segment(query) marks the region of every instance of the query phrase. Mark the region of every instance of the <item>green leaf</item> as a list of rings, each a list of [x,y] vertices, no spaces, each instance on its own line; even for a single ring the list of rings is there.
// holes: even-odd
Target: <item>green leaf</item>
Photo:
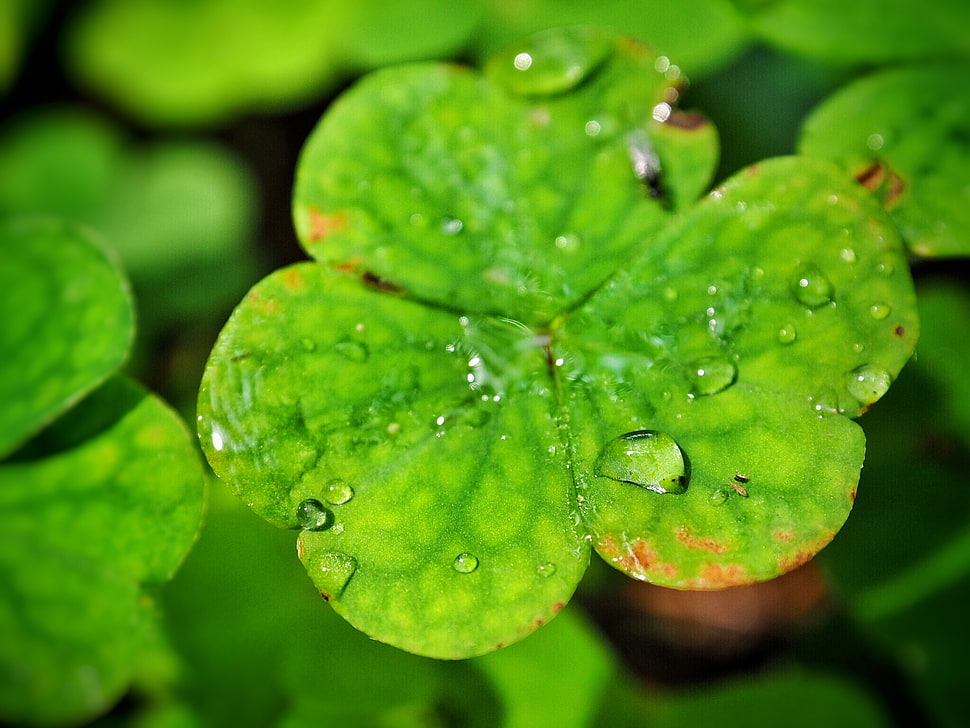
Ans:
[[[249,246],[258,211],[255,186],[250,170],[223,146],[200,140],[178,140],[139,145],[129,143],[120,130],[101,117],[83,109],[52,107],[32,111],[15,117],[0,136],[0,213],[15,215],[50,215],[93,226],[119,255],[133,284],[139,304],[141,340],[150,341],[159,323],[184,322],[206,312],[217,317],[244,292],[256,269]]]
[[[848,516],[864,455],[863,433],[851,420],[879,398],[911,354],[919,327],[912,285],[895,229],[868,194],[830,164],[794,157],[769,160],[736,175],[667,228],[638,263],[624,269],[567,320],[552,344],[570,386],[568,419],[573,467],[586,521],[600,555],[637,578],[675,587],[718,588],[770,578],[804,563],[831,540]],[[617,440],[626,433],[663,433]]]
[[[970,22],[970,6],[960,0],[936,0],[932,2],[917,0],[857,0],[847,3],[836,0],[781,0],[764,4],[763,8],[753,14],[751,28],[768,42],[790,52],[808,56],[833,65],[870,65],[890,62],[958,56],[965,58],[970,54],[970,38],[966,31]]]
[[[128,285],[116,263],[86,231],[63,223],[15,219],[0,223],[0,246],[5,264],[0,268],[0,316],[5,324],[0,329],[0,352],[3,356],[0,384],[0,458],[6,455],[105,380],[125,360],[133,335],[133,314]]]
[[[161,125],[192,125],[221,123],[250,111],[282,109],[312,100],[332,88],[351,67],[425,58],[456,52],[473,29],[480,11],[476,2],[451,3],[444,0],[413,0],[390,9],[380,0],[352,3],[332,1],[308,3],[295,0],[268,5],[260,0],[207,0],[190,3],[173,3],[166,0],[98,0],[76,19],[68,34],[68,67],[80,82],[142,120]],[[409,22],[394,22],[410,12]]]
[[[821,104],[805,121],[798,147],[803,153],[835,160],[880,199],[895,220],[909,249],[920,256],[970,256],[970,190],[966,183],[970,154],[970,65],[921,65],[917,67],[891,69],[853,82]]]
[[[348,621],[377,639],[432,657],[474,656],[519,639],[553,617],[571,595],[585,568],[591,540],[606,559],[633,576],[677,587],[716,588],[770,578],[806,562],[834,536],[850,511],[865,449],[861,430],[851,421],[882,396],[913,350],[918,328],[912,285],[896,229],[872,196],[829,162],[796,157],[771,160],[741,173],[690,208],[708,172],[689,170],[688,159],[712,160],[712,130],[651,120],[666,85],[644,49],[599,30],[578,28],[532,37],[494,57],[485,74],[427,64],[384,70],[364,79],[336,104],[307,143],[295,190],[296,229],[316,261],[290,266],[259,282],[232,315],[214,347],[199,394],[199,435],[214,471],[260,515],[279,526],[300,529],[299,554],[316,587]]]
[[[319,260],[375,275],[412,297],[470,312],[500,314],[530,325],[541,324],[586,295],[612,272],[617,260],[634,251],[668,217],[663,201],[679,206],[693,200],[709,182],[717,151],[712,127],[699,118],[675,130],[650,116],[671,110],[665,99],[676,84],[654,69],[654,57],[644,48],[597,29],[575,28],[563,33],[540,34],[493,57],[484,76],[463,68],[430,64],[386,69],[368,76],[334,104],[307,142],[300,161],[294,195],[294,212],[298,236],[309,253]]]
[[[111,705],[124,691],[154,616],[152,588],[171,577],[193,540],[200,521],[203,494],[201,465],[182,422],[161,401],[125,380],[114,377],[27,445],[16,458],[0,465],[0,525],[5,535],[0,548],[0,575],[5,586],[0,602],[0,630],[5,636],[0,648],[0,714],[6,722],[72,722],[96,715]]]
[[[592,3],[585,0],[488,0],[485,21],[475,40],[481,57],[486,58],[509,43],[528,34],[552,27],[580,24],[592,24],[610,28],[620,33],[641,39],[674,61],[674,72],[690,68],[692,79],[711,73],[743,50],[748,41],[748,32],[743,18],[728,0],[684,0],[666,5],[661,9],[654,5],[636,0],[612,0],[608,2]]]

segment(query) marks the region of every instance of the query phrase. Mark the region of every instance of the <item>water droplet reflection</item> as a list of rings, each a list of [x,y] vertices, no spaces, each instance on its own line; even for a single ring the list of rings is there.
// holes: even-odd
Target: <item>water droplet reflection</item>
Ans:
[[[736,382],[738,374],[737,366],[732,360],[723,356],[710,356],[698,359],[688,365],[688,377],[691,387],[691,393],[695,395],[712,395],[724,391]]]
[[[452,566],[455,571],[459,573],[466,574],[474,572],[479,567],[479,561],[477,557],[472,554],[466,552],[458,555],[454,560]]]
[[[667,433],[650,430],[641,430],[624,434],[608,442],[600,452],[593,469],[595,475],[635,485],[659,493],[679,494],[685,492],[689,479],[689,464],[685,455],[675,440]]]
[[[811,309],[819,307],[831,302],[833,297],[833,286],[825,274],[815,266],[807,266],[797,275],[793,284],[793,291],[796,298],[799,302]]]
[[[334,518],[333,513],[322,504],[319,500],[313,499],[306,499],[298,505],[296,515],[299,526],[302,530],[317,531],[321,531],[329,529],[334,524]]]
[[[886,370],[876,365],[866,364],[855,369],[848,374],[847,389],[850,395],[863,405],[869,405],[881,398],[888,390],[892,382],[892,377]]]
[[[324,492],[324,499],[332,505],[343,505],[353,499],[354,491],[351,486],[341,479],[333,479],[327,483]]]

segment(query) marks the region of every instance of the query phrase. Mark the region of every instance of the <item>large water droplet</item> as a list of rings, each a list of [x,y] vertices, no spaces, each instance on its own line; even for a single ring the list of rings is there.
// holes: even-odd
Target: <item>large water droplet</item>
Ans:
[[[650,430],[641,430],[627,433],[608,442],[602,450],[594,465],[594,474],[614,480],[633,484],[655,492],[679,494],[685,492],[689,479],[689,463],[677,442],[667,433]]]
[[[831,283],[825,274],[815,266],[807,266],[797,275],[793,284],[793,293],[798,301],[809,308],[816,308],[832,302],[833,288]]]
[[[354,491],[351,486],[341,479],[333,479],[326,484],[324,491],[324,497],[327,502],[333,505],[342,505],[350,501],[354,495]]]
[[[738,373],[736,364],[728,358],[723,356],[710,356],[698,359],[688,365],[688,377],[691,387],[691,392],[696,395],[712,395],[725,390],[735,383]]]
[[[472,554],[466,552],[458,555],[454,560],[452,565],[453,569],[459,573],[466,574],[474,572],[479,567],[479,561],[477,557]]]
[[[863,405],[871,404],[881,398],[888,390],[892,382],[892,377],[886,370],[874,365],[866,364],[855,369],[848,374],[847,389],[850,395]]]
[[[305,530],[316,531],[321,531],[329,529],[333,525],[334,519],[333,513],[328,509],[318,500],[310,498],[301,502],[297,508],[297,521],[300,527]]]
[[[338,341],[334,346],[334,350],[346,359],[356,363],[363,363],[369,358],[369,352],[367,346],[362,342],[356,341],[348,338]]]
[[[341,552],[327,552],[320,554],[315,554],[304,559],[306,569],[316,587],[326,599],[339,596],[346,588],[348,583],[358,568],[357,562],[353,557]]]
[[[558,94],[576,86],[596,70],[611,50],[610,35],[598,29],[587,27],[574,27],[538,33],[496,57],[489,68],[490,72],[515,93],[526,95],[541,95]]]

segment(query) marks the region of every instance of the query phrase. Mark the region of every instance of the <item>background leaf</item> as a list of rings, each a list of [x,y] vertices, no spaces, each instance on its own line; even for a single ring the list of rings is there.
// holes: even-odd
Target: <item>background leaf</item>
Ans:
[[[970,68],[967,64],[933,65],[923,64],[917,67],[889,69],[853,82],[824,102],[805,119],[799,147],[802,153],[835,160],[879,198],[895,220],[910,251],[922,256],[957,256],[970,254],[970,189],[967,172],[970,159]]]
[[[0,316],[5,322],[0,332],[0,351],[4,356],[0,375],[0,457],[6,455],[107,378],[125,360],[133,334],[133,314],[128,285],[116,263],[90,234],[74,226],[51,221],[12,219],[0,224],[0,245],[5,261],[0,271]]]
[[[201,467],[183,424],[162,402],[124,379],[111,379],[34,440],[12,460],[0,464],[0,524],[6,535],[0,550],[0,567],[6,587],[0,602],[0,631],[6,636],[0,649],[0,712],[5,720],[52,723],[82,720],[106,710],[124,691],[154,617],[152,588],[171,577],[195,537],[202,508]]]

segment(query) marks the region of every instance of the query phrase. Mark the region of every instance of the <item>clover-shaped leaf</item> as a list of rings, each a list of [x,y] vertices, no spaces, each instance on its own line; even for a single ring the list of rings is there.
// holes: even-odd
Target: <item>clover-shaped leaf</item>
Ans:
[[[128,285],[114,260],[88,234],[63,223],[14,218],[0,225],[0,249],[5,263],[0,268],[0,313],[5,324],[0,328],[0,350],[4,357],[0,388],[0,458],[8,454],[106,379],[126,358],[133,336],[133,313]]]
[[[970,254],[970,174],[970,65],[957,63],[890,69],[856,81],[826,100],[805,120],[799,145],[802,153],[828,158],[839,163],[880,198],[898,225],[908,249],[921,256],[964,256]]]
[[[517,640],[551,618],[570,597],[587,564],[590,542],[610,562],[633,576],[676,587],[715,588],[770,578],[805,562],[832,538],[849,513],[865,449],[861,430],[850,420],[880,397],[913,350],[918,324],[912,287],[896,230],[874,198],[831,163],[796,157],[771,160],[740,174],[693,207],[714,163],[714,131],[703,119],[673,111],[671,87],[643,47],[596,30],[577,28],[533,37],[494,57],[484,74],[429,64],[381,71],[363,80],[336,103],[308,142],[298,173],[294,204],[297,231],[316,260],[270,274],[239,304],[214,347],[200,391],[199,433],[210,464],[242,499],[273,524],[300,530],[299,555],[317,587],[352,624],[378,639],[433,657],[465,658]]]

